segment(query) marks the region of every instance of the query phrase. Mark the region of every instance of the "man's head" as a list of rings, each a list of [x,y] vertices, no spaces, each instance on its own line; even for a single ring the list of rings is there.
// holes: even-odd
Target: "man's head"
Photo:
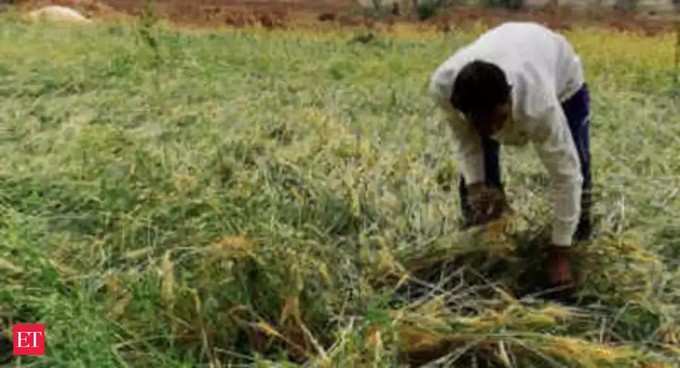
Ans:
[[[511,88],[503,71],[497,66],[491,63],[480,61],[473,61],[464,66],[458,74],[454,83],[451,104],[465,115],[467,119],[482,136],[491,136],[502,128],[506,120],[510,117],[511,111],[510,94]]]

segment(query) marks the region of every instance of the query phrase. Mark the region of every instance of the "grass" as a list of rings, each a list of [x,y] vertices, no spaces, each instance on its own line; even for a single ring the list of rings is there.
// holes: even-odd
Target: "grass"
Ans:
[[[673,71],[673,35],[649,37],[591,29],[566,33],[583,57],[593,97],[592,150],[596,195],[597,239],[578,249],[583,283],[577,304],[568,306],[547,302],[531,292],[538,280],[538,247],[548,238],[550,209],[545,172],[530,150],[508,149],[504,156],[505,179],[514,208],[521,214],[502,230],[484,234],[459,232],[456,168],[450,139],[423,87],[430,73],[445,57],[474,36],[473,31],[439,34],[399,27],[391,33],[376,32],[367,43],[355,42],[362,30],[294,31],[237,30],[179,31],[162,26],[101,25],[85,28],[25,24],[11,14],[2,16],[0,31],[0,212],[0,314],[4,328],[19,321],[47,323],[47,356],[17,359],[15,366],[86,367],[294,366],[385,367],[436,361],[443,367],[674,367],[680,364],[680,298],[678,262],[680,240],[680,107]]]

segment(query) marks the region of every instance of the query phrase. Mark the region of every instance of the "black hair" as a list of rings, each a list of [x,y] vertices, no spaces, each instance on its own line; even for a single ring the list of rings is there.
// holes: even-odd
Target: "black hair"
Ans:
[[[454,107],[473,120],[475,120],[489,113],[498,106],[508,102],[510,98],[511,87],[508,82],[504,72],[497,66],[491,63],[477,60],[466,64],[459,72],[454,82],[453,91],[451,97],[451,102]]]

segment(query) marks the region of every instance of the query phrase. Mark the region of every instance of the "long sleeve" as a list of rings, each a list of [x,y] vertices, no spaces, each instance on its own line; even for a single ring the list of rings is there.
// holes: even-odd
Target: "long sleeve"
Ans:
[[[551,178],[553,195],[554,211],[554,218],[552,234],[552,241],[555,245],[570,246],[577,226],[580,213],[580,200],[583,180],[580,168],[580,164],[574,143],[567,125],[566,118],[557,100],[542,115],[540,124],[542,132],[540,140],[534,142],[534,146],[540,159],[546,168]]]
[[[438,78],[433,78],[430,88],[430,93],[437,105],[446,114],[447,123],[453,134],[453,139],[457,146],[456,153],[460,169],[467,184],[483,182],[485,180],[484,159],[483,150],[481,144],[481,139],[477,133],[471,128],[467,122],[463,121],[456,110],[451,105],[447,98],[448,92],[446,83],[442,82]]]
[[[462,174],[467,184],[471,184],[484,182],[485,178],[484,156],[480,137],[467,123],[456,117],[451,115],[448,120],[448,124],[452,131],[457,147],[457,156]]]

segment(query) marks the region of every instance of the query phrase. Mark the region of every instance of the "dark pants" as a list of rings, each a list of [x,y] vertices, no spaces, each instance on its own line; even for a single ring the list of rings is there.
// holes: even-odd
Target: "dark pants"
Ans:
[[[591,228],[590,213],[592,200],[591,195],[591,188],[592,184],[590,168],[589,122],[590,99],[588,89],[585,84],[576,94],[561,105],[566,116],[571,134],[574,141],[581,165],[582,173],[584,179],[581,201],[581,216],[575,236],[575,240],[583,240],[590,236]],[[498,142],[489,138],[482,138],[482,146],[484,154],[485,180],[487,185],[503,190],[499,158],[500,146]],[[459,186],[462,213],[465,223],[469,223],[472,216],[472,210],[468,198],[468,194],[464,179],[461,175]]]

